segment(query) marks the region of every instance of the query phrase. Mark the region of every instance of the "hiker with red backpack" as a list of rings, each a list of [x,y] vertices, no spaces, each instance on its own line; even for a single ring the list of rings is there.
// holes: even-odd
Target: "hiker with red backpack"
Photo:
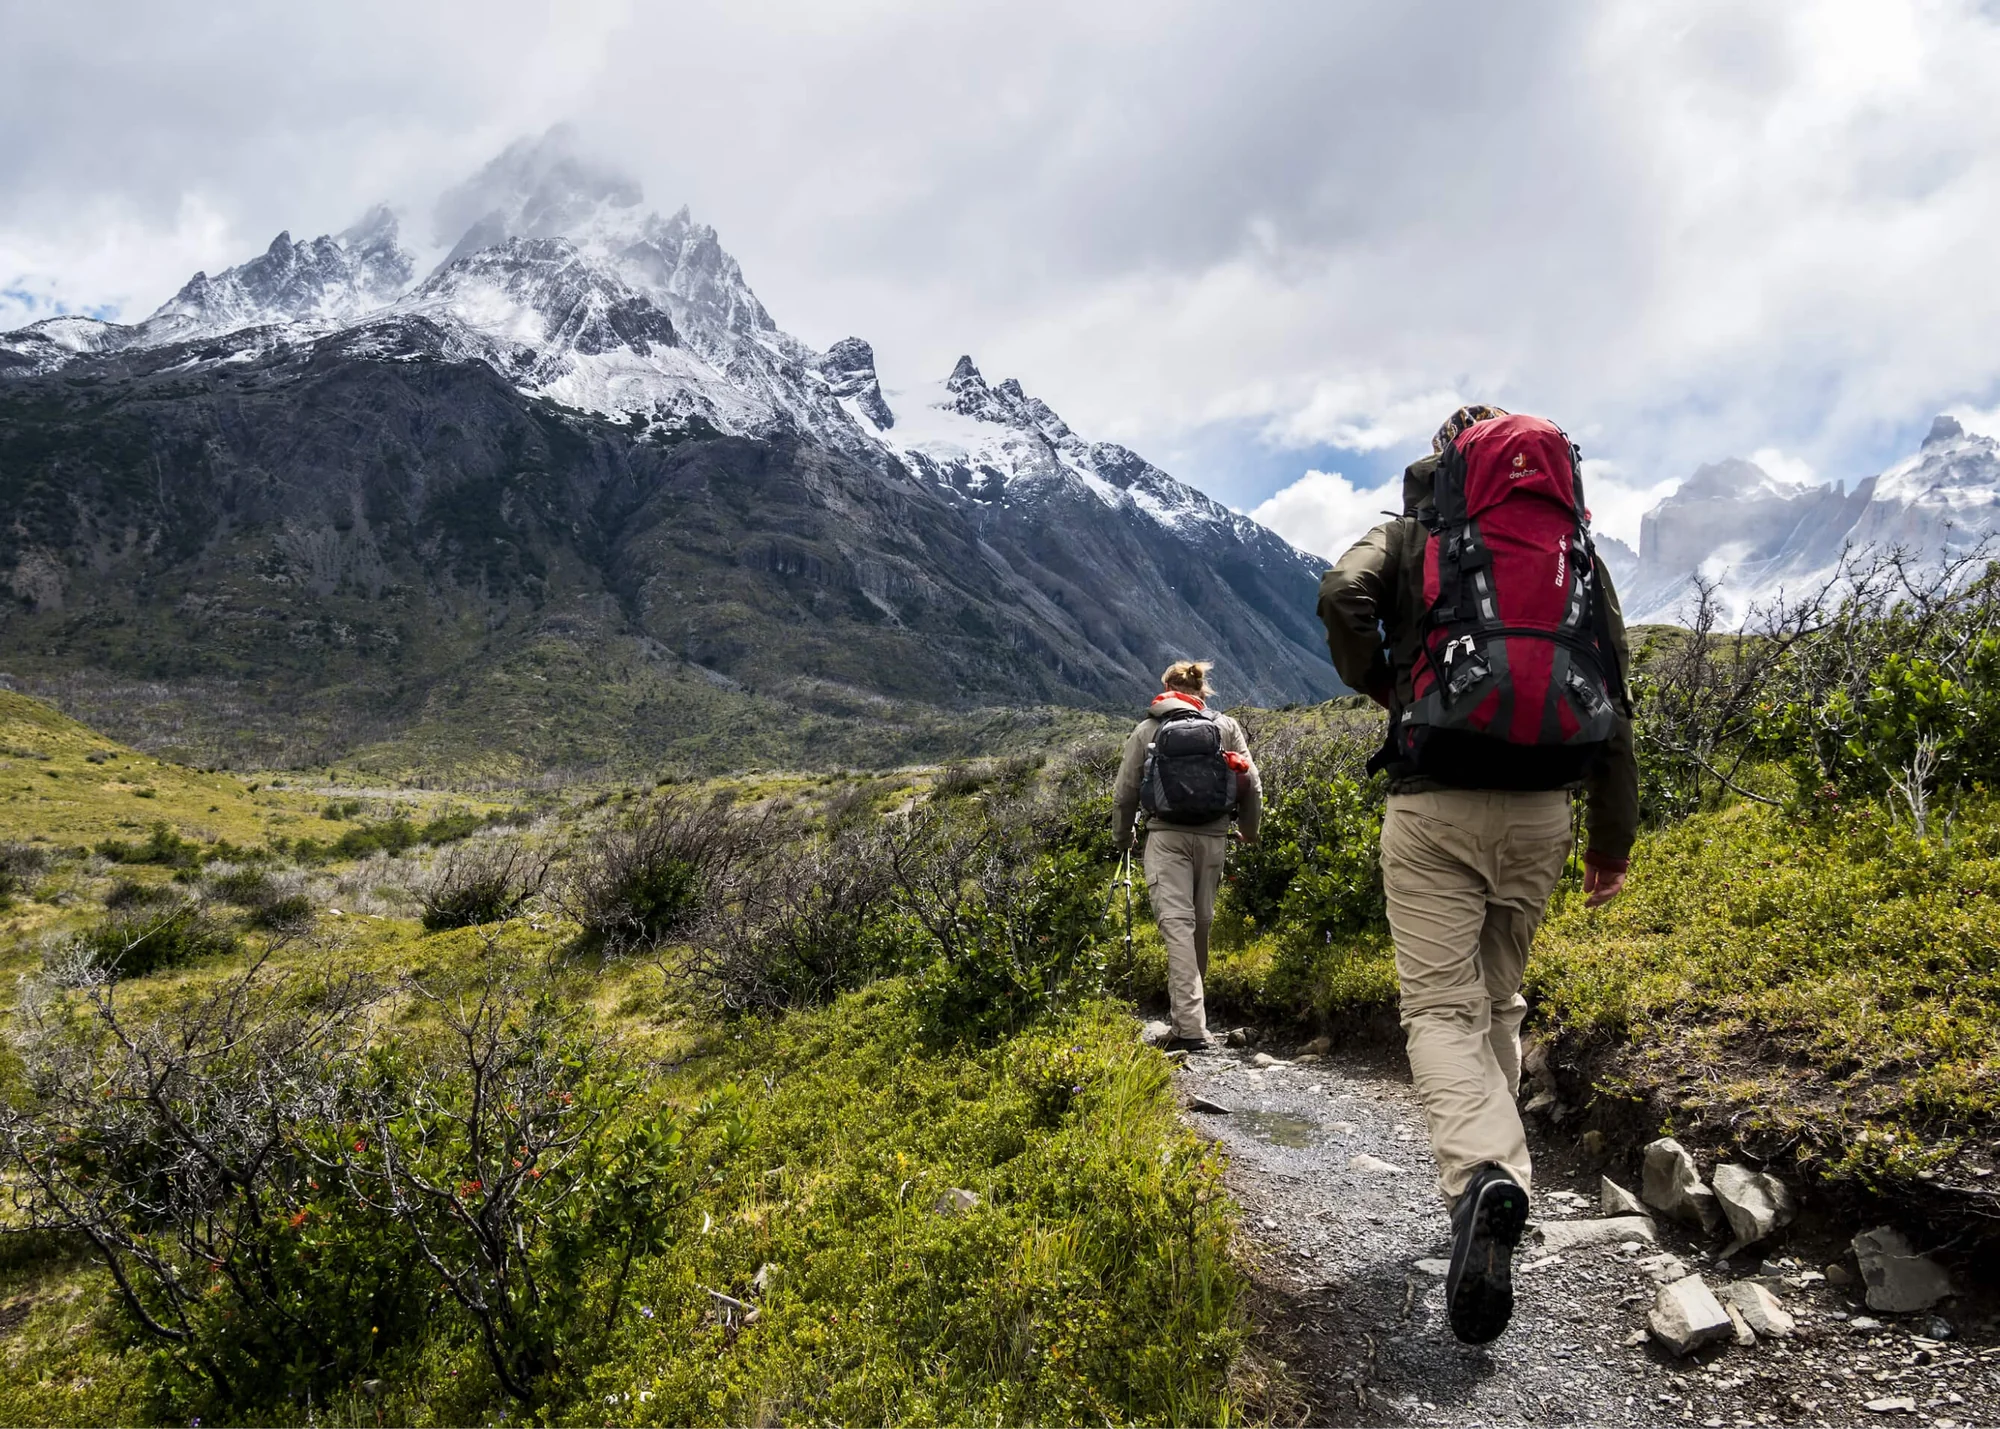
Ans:
[[[1531,1170],[1518,1096],[1523,971],[1531,940],[1572,848],[1571,791],[1582,790],[1588,834],[1583,890],[1593,907],[1622,891],[1637,822],[1637,782],[1628,701],[1629,649],[1616,595],[1592,544],[1577,449],[1552,422],[1476,405],[1456,411],[1433,439],[1433,453],[1405,470],[1403,515],[1370,531],[1323,577],[1318,607],[1340,677],[1389,710],[1388,736],[1369,768],[1386,770],[1391,782],[1381,836],[1381,862],[1413,1082],[1423,1105],[1455,1236],[1446,1287],[1450,1326],[1461,1341],[1482,1344],[1500,1335],[1512,1314],[1511,1259],[1528,1217]]]
[[[1114,790],[1114,829],[1120,850],[1130,853],[1136,817],[1143,807],[1147,817],[1144,869],[1153,910],[1166,947],[1172,1032],[1166,1050],[1203,1050],[1214,1044],[1206,1029],[1204,995],[1208,937],[1234,819],[1238,841],[1255,843],[1261,820],[1261,785],[1243,730],[1233,718],[1208,707],[1210,661],[1180,661],[1162,674],[1163,692],[1154,698],[1126,743]]]

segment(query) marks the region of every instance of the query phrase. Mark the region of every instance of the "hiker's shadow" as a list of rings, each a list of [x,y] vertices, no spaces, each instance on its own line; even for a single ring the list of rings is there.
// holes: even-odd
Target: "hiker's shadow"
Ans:
[[[1427,1412],[1407,1404],[1410,1399],[1444,1409],[1473,1399],[1482,1384],[1501,1371],[1501,1362],[1490,1347],[1461,1345],[1452,1335],[1446,1317],[1442,1277],[1415,1270],[1405,1258],[1386,1258],[1369,1262],[1316,1291],[1318,1320],[1345,1349],[1342,1378],[1357,1378],[1367,1386],[1369,1399],[1380,1399],[1418,1420]]]

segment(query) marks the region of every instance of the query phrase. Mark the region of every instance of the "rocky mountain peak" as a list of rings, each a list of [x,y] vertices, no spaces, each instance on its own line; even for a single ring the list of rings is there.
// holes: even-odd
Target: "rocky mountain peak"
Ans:
[[[1963,438],[1965,434],[1963,426],[1954,418],[1947,414],[1939,414],[1934,420],[1922,444],[1926,448]]]
[[[585,154],[573,126],[556,125],[541,136],[516,141],[465,182],[444,193],[433,210],[436,240],[455,244],[446,262],[513,237],[535,238],[573,236],[602,219],[636,210],[644,197],[636,181]]]
[[[836,341],[819,360],[818,369],[826,380],[829,393],[839,400],[851,400],[876,428],[885,430],[894,426],[895,416],[884,399],[880,388],[871,345],[856,336]]]
[[[281,231],[262,254],[211,278],[201,271],[136,330],[133,341],[148,344],[207,336],[253,326],[292,322],[328,325],[352,319],[392,302],[408,285],[414,270],[410,256],[399,246],[395,217],[380,206],[338,238],[326,235],[295,242],[288,231]]]

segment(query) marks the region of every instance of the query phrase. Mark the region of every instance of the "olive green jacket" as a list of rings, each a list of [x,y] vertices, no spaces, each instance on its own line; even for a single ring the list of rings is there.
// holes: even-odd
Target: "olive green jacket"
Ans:
[[[1370,530],[1322,577],[1318,605],[1334,664],[1343,681],[1387,707],[1410,703],[1425,606],[1422,587],[1426,529],[1415,514],[1429,505],[1437,458],[1427,457],[1405,470],[1405,514]],[[1623,869],[1636,834],[1638,815],[1637,771],[1629,709],[1619,714],[1614,732],[1596,770],[1583,781],[1591,862],[1611,869]],[[1618,598],[1608,573],[1599,563],[1600,594],[1607,606],[1609,631],[1621,678],[1629,689],[1631,658]],[[1443,787],[1435,781],[1398,772],[1390,766],[1392,793],[1418,792]]]

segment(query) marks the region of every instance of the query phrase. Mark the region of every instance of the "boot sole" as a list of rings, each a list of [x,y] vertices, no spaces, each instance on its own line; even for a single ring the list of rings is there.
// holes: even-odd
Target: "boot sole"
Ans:
[[[1461,1260],[1455,1255],[1449,1310],[1450,1325],[1456,1338],[1467,1344],[1484,1344],[1498,1337],[1509,1323],[1513,1307],[1512,1259],[1528,1217],[1528,1197],[1524,1188],[1510,1182],[1496,1181],[1481,1188]]]

